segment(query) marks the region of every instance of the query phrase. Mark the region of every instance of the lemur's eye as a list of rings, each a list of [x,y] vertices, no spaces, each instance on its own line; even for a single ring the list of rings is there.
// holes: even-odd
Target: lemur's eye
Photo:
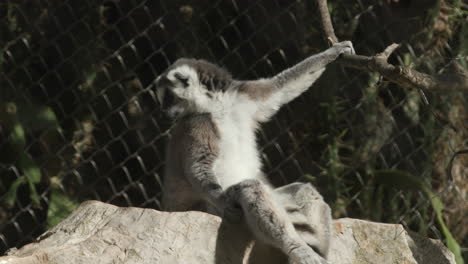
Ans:
[[[188,87],[188,77],[186,77],[179,73],[175,73],[174,76],[176,78],[185,86],[183,87]]]

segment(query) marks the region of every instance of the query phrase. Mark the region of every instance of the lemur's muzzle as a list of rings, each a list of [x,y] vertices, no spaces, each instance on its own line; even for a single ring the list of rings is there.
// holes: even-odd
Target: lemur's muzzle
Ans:
[[[161,76],[156,79],[156,96],[161,108],[166,108],[174,103],[175,99],[175,97],[172,92],[168,91],[168,87],[173,83],[165,76]]]

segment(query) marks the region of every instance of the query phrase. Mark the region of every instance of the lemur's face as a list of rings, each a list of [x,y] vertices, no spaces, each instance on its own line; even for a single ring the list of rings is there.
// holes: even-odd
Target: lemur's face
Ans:
[[[176,116],[183,113],[196,112],[207,112],[213,104],[217,97],[224,93],[231,79],[229,74],[215,65],[202,60],[188,59],[179,59],[173,64],[161,75],[156,80],[156,93],[159,101],[163,108],[168,109],[169,115]]]

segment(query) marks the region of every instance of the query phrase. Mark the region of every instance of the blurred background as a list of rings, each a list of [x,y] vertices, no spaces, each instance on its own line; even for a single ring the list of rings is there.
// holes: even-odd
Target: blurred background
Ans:
[[[94,199],[122,206],[135,206],[159,209],[164,153],[171,121],[159,111],[152,81],[179,57],[203,58],[223,66],[239,79],[251,79],[270,76],[328,47],[321,30],[315,1],[295,0],[151,0],[46,0],[8,0],[0,2],[0,255],[12,247],[19,247],[29,242],[68,215],[82,201]],[[379,74],[359,71],[333,64],[309,91],[286,107],[258,132],[266,171],[273,184],[279,186],[295,181],[311,182],[316,185],[332,208],[334,218],[351,217],[390,223],[401,223],[407,228],[426,236],[443,240],[456,255],[459,264],[468,259],[468,155],[455,153],[468,148],[468,92],[437,92],[403,88],[381,79]],[[461,0],[365,0],[347,1],[329,0],[329,7],[335,30],[340,40],[352,40],[359,55],[374,55],[395,41],[402,45],[389,60],[392,64],[408,66],[431,75],[467,68],[468,32],[468,5]]]

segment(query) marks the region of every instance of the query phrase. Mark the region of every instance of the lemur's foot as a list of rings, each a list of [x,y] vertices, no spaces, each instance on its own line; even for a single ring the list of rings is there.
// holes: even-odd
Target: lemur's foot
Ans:
[[[314,251],[313,249],[308,246],[304,246],[293,249],[290,253],[289,256],[289,263],[292,264],[330,264],[330,263]]]

